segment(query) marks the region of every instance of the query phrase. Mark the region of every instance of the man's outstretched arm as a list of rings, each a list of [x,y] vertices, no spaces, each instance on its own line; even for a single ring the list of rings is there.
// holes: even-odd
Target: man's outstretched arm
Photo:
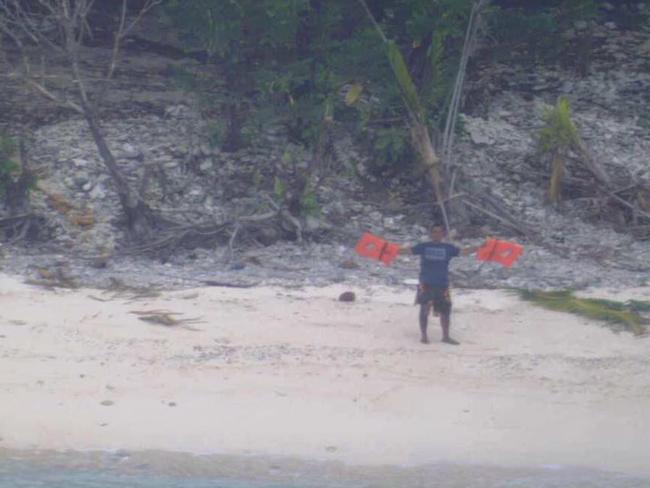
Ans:
[[[473,246],[469,247],[466,247],[461,249],[460,251],[460,255],[462,256],[466,256],[472,254],[473,254],[482,246]]]
[[[412,255],[413,253],[412,246],[401,245],[398,252],[399,255]]]

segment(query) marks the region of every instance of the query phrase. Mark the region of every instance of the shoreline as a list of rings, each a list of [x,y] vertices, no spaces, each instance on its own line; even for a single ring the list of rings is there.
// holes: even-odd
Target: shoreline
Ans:
[[[82,473],[96,483],[99,476],[110,480],[118,486],[129,486],[129,480],[157,480],[157,487],[161,482],[176,486],[173,481],[185,483],[198,480],[256,487],[274,485],[303,487],[320,486],[354,487],[359,485],[386,488],[405,486],[412,488],[438,487],[442,488],[461,486],[468,488],[500,487],[507,483],[533,484],[538,487],[548,486],[597,487],[621,486],[639,488],[646,486],[649,478],[587,468],[554,465],[521,467],[451,463],[410,466],[384,465],[352,465],[337,461],[322,461],[276,456],[236,455],[202,455],[163,451],[84,451],[21,451],[0,449],[0,473],[11,480],[25,475],[37,480],[43,475],[51,482],[54,475],[69,480]]]
[[[650,340],[610,330],[583,318],[537,308],[501,290],[454,290],[453,330],[463,344],[456,348],[435,342],[427,346],[418,343],[417,314],[409,288],[335,286],[294,289],[262,287],[250,289],[203,288],[165,292],[155,297],[115,296],[88,289],[50,291],[20,283],[18,278],[0,275],[0,411],[0,448],[26,450],[90,450],[163,451],[287,457],[372,466],[388,465],[408,467],[452,463],[530,468],[536,466],[579,466],[650,477],[645,455],[646,439],[650,437],[650,380],[644,372],[650,367]],[[165,311],[196,321],[169,327],[141,321],[135,312]],[[359,298],[352,304],[335,300],[342,290],[354,290]],[[650,289],[625,290],[628,295],[647,299]],[[432,340],[438,340],[439,328],[434,320],[430,325]]]

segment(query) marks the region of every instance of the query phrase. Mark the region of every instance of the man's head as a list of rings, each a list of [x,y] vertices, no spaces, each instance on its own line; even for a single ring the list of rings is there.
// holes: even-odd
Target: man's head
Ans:
[[[431,240],[435,242],[440,241],[445,237],[446,233],[445,228],[442,226],[433,226],[431,230]]]

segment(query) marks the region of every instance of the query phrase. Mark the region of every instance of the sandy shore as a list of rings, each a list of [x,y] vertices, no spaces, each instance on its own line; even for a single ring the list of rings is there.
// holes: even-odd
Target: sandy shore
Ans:
[[[208,288],[170,292],[154,298],[90,290],[47,290],[21,283],[20,279],[0,275],[0,449],[159,450],[204,453],[287,456],[370,465],[397,464],[469,463],[508,466],[582,466],[650,476],[647,454],[650,435],[650,339],[615,333],[579,317],[541,310],[503,291],[454,291],[454,331],[462,345],[456,348],[438,343],[419,345],[412,289],[335,287],[306,289],[255,288],[251,289]],[[134,313],[154,310],[175,311],[177,318],[196,318],[199,322],[170,327],[144,322]],[[336,298],[345,288],[357,292],[356,303],[339,303]],[[650,289],[625,290],[626,297],[650,298]],[[432,338],[439,338],[439,328],[433,323]]]

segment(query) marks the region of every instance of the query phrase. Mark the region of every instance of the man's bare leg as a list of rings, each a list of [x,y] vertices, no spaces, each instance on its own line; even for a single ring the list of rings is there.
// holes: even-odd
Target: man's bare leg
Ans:
[[[440,318],[441,325],[443,334],[442,342],[447,344],[454,345],[459,345],[460,343],[450,337],[450,313],[449,312],[445,313],[441,313]]]
[[[421,341],[424,345],[429,343],[427,332],[428,320],[428,315],[430,307],[430,304],[426,303],[427,304],[421,304],[420,307],[419,320],[421,335]]]

